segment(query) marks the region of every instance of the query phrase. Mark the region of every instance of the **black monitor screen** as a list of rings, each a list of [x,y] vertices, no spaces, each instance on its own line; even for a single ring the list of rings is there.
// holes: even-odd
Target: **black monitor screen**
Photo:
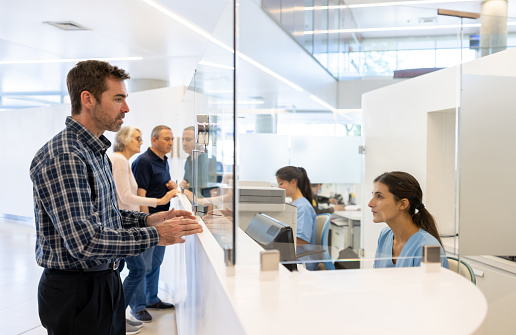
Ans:
[[[262,213],[256,213],[245,231],[247,235],[248,235],[266,250],[270,250],[275,249],[280,251],[280,261],[285,262],[289,262],[296,261],[296,258],[293,232],[291,227],[269,216]],[[297,270],[297,265],[293,263],[291,264],[284,264],[290,271]]]

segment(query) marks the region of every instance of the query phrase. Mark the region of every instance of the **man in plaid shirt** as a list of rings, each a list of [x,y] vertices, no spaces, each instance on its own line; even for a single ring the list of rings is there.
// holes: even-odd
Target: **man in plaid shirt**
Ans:
[[[125,334],[125,313],[122,286],[117,268],[119,258],[136,255],[148,248],[157,245],[168,245],[184,242],[183,236],[199,233],[202,229],[190,212],[175,209],[150,215],[139,212],[119,210],[110,162],[106,152],[111,144],[103,134],[106,130],[117,131],[121,128],[125,114],[129,112],[125,82],[130,77],[124,70],[101,61],[85,61],[79,63],[68,73],[67,84],[72,106],[72,115],[66,118],[66,127],[38,151],[31,164],[30,175],[33,182],[36,231],[37,235],[36,256],[38,264],[44,268],[38,289],[38,303],[41,322],[50,334]]]

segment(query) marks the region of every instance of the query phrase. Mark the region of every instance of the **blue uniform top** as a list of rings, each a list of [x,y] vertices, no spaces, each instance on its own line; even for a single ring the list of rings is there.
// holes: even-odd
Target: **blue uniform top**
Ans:
[[[392,260],[393,233],[390,228],[386,227],[381,232],[378,241],[378,245],[375,258],[374,267],[377,268],[400,267],[416,267],[420,266],[422,255],[422,245],[440,245],[441,260],[441,265],[446,268],[449,268],[447,257],[436,238],[424,230],[420,228],[418,232],[412,235],[405,244],[395,265]]]
[[[316,244],[316,215],[314,210],[312,206],[306,198],[302,197],[291,203],[297,207],[297,237],[310,243],[311,244]]]

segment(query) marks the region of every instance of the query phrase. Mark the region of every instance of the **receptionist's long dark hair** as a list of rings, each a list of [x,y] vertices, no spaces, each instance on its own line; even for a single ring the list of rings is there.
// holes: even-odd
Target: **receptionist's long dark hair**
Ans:
[[[406,198],[409,202],[409,213],[417,227],[426,231],[436,238],[442,246],[442,243],[433,217],[425,207],[422,201],[423,195],[421,188],[417,180],[413,176],[408,173],[400,171],[395,171],[391,172],[386,172],[374,179],[374,183],[379,182],[387,186],[390,192],[393,194],[395,201],[399,201]]]
[[[301,167],[287,166],[280,169],[276,172],[276,177],[283,180],[290,182],[294,179],[297,181],[297,186],[300,190],[303,196],[311,203],[312,203],[313,198],[310,181],[308,177],[305,169]]]

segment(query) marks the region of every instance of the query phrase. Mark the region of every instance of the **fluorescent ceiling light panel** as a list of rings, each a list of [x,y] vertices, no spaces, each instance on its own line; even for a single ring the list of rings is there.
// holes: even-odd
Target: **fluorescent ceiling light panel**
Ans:
[[[209,33],[187,20],[172,11],[166,7],[152,0],[140,0],[148,5],[156,9],[171,18],[175,21],[183,25],[191,30],[223,48],[233,54],[233,49],[225,44],[221,41],[215,38]]]
[[[76,63],[82,61],[88,60],[111,61],[133,61],[142,60],[144,57],[121,57],[103,58],[99,58],[91,57],[93,58],[75,59],[60,59],[38,60],[20,60],[4,61],[0,61],[0,65],[24,64],[35,64],[56,63]]]
[[[453,25],[442,25],[420,26],[413,26],[391,27],[365,28],[340,29],[334,30],[328,30],[306,31],[305,30],[304,35],[328,34],[339,33],[353,33],[376,32],[383,32],[400,31],[423,30],[449,29],[457,29],[462,26],[454,23]],[[479,23],[472,24],[464,24],[461,28],[477,28],[482,25]]]
[[[253,100],[247,101],[241,100],[243,101],[237,101],[237,104],[240,105],[259,105],[264,104],[264,101]],[[217,101],[209,102],[210,105],[231,105],[233,104],[233,100],[219,100],[221,101]]]
[[[329,6],[323,6],[305,7],[304,11],[325,10],[329,9],[362,8],[378,7],[395,6],[411,6],[418,5],[435,4],[446,3],[469,2],[479,2],[479,0],[417,0],[413,1],[404,1],[388,2],[376,3],[354,4],[347,5]]]
[[[205,92],[208,94],[228,94],[233,93],[233,90],[206,90]]]
[[[234,68],[233,66],[229,66],[221,64],[204,61],[200,61],[199,64],[201,65],[218,68],[225,69],[234,70]]]
[[[247,62],[272,76],[288,85],[301,93],[304,90],[302,88],[296,85],[287,79],[283,77],[271,70],[254,60],[247,56],[237,51],[237,55],[242,59]]]
[[[288,113],[288,111],[283,109],[239,109],[238,112],[240,114],[271,114]]]
[[[335,108],[329,105],[329,104],[318,98],[313,95],[308,96],[313,100],[315,101],[324,107],[333,112],[337,111],[336,110]]]
[[[234,52],[233,48],[229,47],[220,40],[216,39],[207,32],[185,19],[181,17],[169,9],[156,2],[152,0],[140,0],[151,6],[181,24],[198,34],[218,45],[228,51],[232,53]],[[256,67],[288,85],[298,91],[303,91],[303,89],[290,81],[271,70],[254,60],[247,56],[246,56],[239,52],[237,52],[237,56]]]

